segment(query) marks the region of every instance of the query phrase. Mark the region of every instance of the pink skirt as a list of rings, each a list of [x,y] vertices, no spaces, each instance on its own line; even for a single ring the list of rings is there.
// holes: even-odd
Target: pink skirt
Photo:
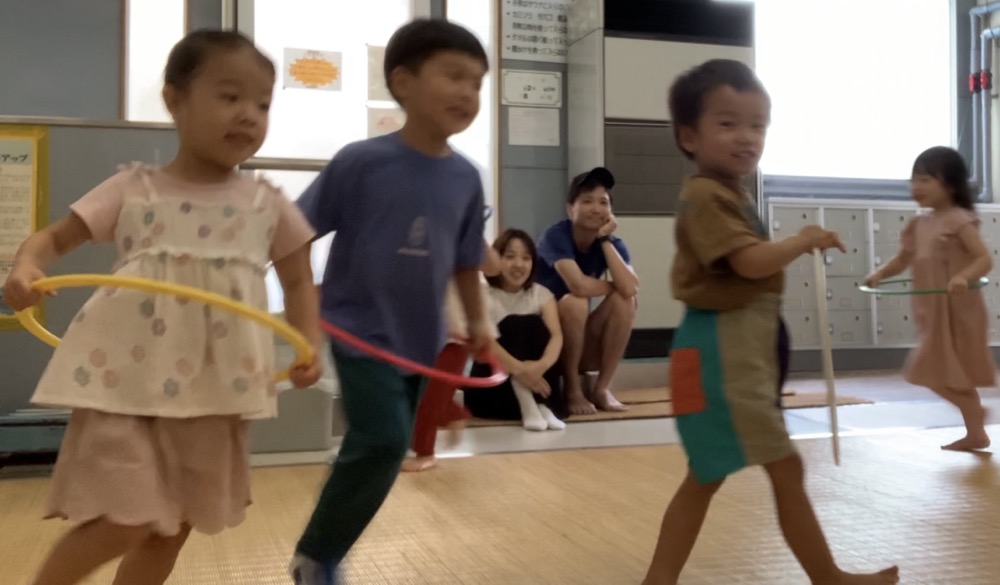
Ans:
[[[982,292],[974,290],[961,295],[918,295],[913,300],[915,320],[920,344],[910,352],[904,365],[904,379],[912,384],[931,388],[962,391],[996,386],[996,367],[989,344],[989,314]]]
[[[233,416],[202,417],[187,419],[139,417],[88,410],[74,410],[70,418],[53,474],[46,518],[62,518],[82,523],[101,518],[113,523],[128,526],[148,526],[162,536],[176,535],[184,523],[203,533],[214,534],[241,523],[250,504],[249,459],[249,422]]]

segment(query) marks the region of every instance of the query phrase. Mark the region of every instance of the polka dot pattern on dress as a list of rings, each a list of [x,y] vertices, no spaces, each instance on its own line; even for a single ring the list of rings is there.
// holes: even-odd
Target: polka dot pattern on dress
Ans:
[[[91,380],[91,376],[90,372],[86,369],[80,365],[74,372],[74,379],[78,385],[84,387],[88,386]]]
[[[211,329],[212,336],[216,339],[224,339],[229,334],[228,327],[224,323],[220,322],[216,322],[212,324]]]
[[[183,377],[187,378],[191,377],[194,373],[194,365],[188,360],[184,358],[178,359],[175,364],[175,367],[178,373]]]
[[[107,362],[107,355],[105,351],[99,348],[96,348],[90,352],[89,357],[89,361],[92,366],[96,368],[102,368],[106,366]]]
[[[173,397],[178,395],[180,391],[180,386],[178,382],[171,378],[166,380],[163,385],[163,390],[164,394],[170,397]]]
[[[108,369],[104,371],[102,375],[102,381],[104,386],[108,389],[112,389],[117,388],[120,382],[120,378],[117,373],[113,370]]]
[[[153,317],[155,313],[155,304],[153,299],[145,299],[140,305],[140,314],[144,317],[148,319]]]

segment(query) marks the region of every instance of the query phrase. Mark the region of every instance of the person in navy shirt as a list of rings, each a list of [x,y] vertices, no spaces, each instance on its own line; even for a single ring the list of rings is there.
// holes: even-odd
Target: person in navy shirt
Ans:
[[[612,189],[616,180],[608,169],[597,167],[574,178],[569,189],[567,203],[568,218],[549,227],[541,237],[538,246],[539,259],[537,281],[551,291],[557,299],[564,340],[562,356],[565,389],[571,414],[593,414],[596,410],[621,411],[627,408],[611,393],[610,382],[622,358],[631,333],[637,307],[638,279],[631,265],[631,258],[624,241],[613,235],[617,225],[612,209]],[[595,370],[599,372],[595,383],[588,393],[584,391],[581,375]],[[590,311],[593,298],[604,298],[594,311]]]
[[[484,201],[481,177],[472,163],[449,147],[448,138],[467,129],[479,112],[481,83],[488,69],[487,53],[472,32],[446,21],[418,19],[400,28],[390,39],[385,52],[384,72],[389,90],[408,115],[401,131],[344,146],[299,199],[299,206],[320,236],[336,231],[322,285],[322,318],[371,344],[424,365],[432,365],[445,342],[444,309],[447,282],[453,277],[467,317],[470,353],[477,354],[493,339],[483,311],[479,269],[484,250]],[[374,517],[394,484],[409,446],[416,412],[426,381],[341,343],[330,341],[348,427],[331,472],[297,548],[290,571],[296,585],[333,585],[345,556]]]

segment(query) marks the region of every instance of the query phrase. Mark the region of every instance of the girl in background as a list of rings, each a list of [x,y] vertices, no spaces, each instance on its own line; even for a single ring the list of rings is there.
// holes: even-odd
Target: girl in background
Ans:
[[[988,344],[988,314],[982,291],[969,289],[969,285],[992,271],[992,260],[979,232],[979,220],[975,212],[967,168],[960,154],[951,148],[933,147],[920,154],[913,165],[911,184],[912,197],[921,207],[930,209],[930,213],[914,217],[902,232],[900,252],[887,264],[866,278],[866,285],[876,287],[880,281],[897,275],[912,267],[913,289],[947,289],[947,294],[912,295],[912,305],[920,344],[909,355],[904,366],[904,378],[911,383],[929,388],[960,410],[966,426],[966,436],[941,448],[948,450],[976,450],[988,448],[991,443],[985,428],[986,415],[977,388],[995,386],[995,365]]]

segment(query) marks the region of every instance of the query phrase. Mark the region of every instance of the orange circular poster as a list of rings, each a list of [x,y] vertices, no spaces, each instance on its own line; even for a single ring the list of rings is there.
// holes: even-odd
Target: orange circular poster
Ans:
[[[340,69],[328,60],[320,57],[307,56],[296,60],[290,64],[289,69],[290,75],[298,82],[310,88],[317,88],[333,84],[340,78]]]

